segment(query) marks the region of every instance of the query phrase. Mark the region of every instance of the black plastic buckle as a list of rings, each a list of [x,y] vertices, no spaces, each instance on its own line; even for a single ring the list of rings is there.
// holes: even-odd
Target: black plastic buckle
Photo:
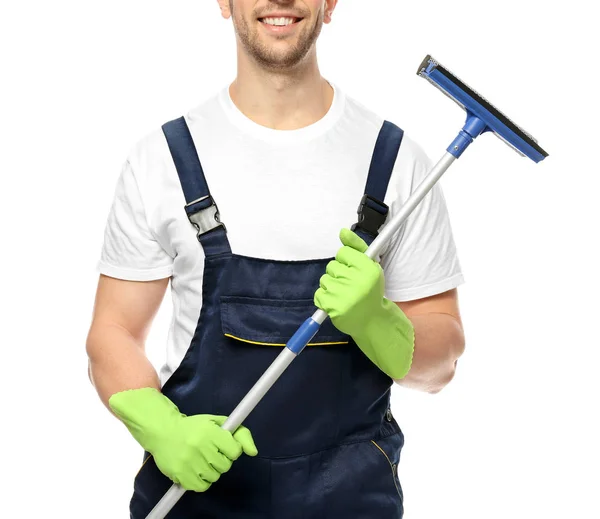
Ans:
[[[362,198],[357,211],[358,215],[358,222],[351,227],[352,232],[359,229],[375,237],[377,236],[380,228],[385,222],[389,208],[386,204],[366,194]],[[384,214],[367,204],[367,200],[368,200],[381,207],[385,212]]]
[[[197,236],[198,238],[203,235],[220,226],[226,231],[225,225],[221,222],[218,208],[214,200],[210,195],[209,195],[185,205],[187,215],[189,220],[198,231]],[[198,210],[192,213],[187,213],[187,208],[204,200],[208,200],[209,205]]]

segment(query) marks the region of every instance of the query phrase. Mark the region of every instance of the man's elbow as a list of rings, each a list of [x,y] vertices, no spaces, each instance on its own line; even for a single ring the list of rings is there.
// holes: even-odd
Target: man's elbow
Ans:
[[[465,352],[465,339],[461,329],[456,339],[453,341],[450,355],[447,363],[435,381],[427,391],[430,394],[437,394],[451,382],[455,376],[459,357]]]
[[[87,371],[89,380],[93,387],[94,385],[95,387],[94,381],[92,375],[91,367],[91,363],[92,362],[88,361],[88,366]]]
[[[452,366],[447,368],[438,378],[427,390],[427,393],[432,394],[437,394],[451,382],[455,375],[456,371],[456,367],[457,361],[455,361]]]
[[[92,325],[88,333],[85,344],[86,353],[88,358],[87,367],[87,373],[91,384],[95,387],[95,383],[93,375],[93,371],[92,367],[94,360],[98,358],[100,354],[101,350],[99,339],[102,335],[99,332],[96,327]]]

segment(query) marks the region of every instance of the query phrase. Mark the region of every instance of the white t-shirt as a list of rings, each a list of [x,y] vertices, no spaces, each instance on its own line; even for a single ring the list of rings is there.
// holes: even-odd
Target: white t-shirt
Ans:
[[[186,120],[195,142],[211,193],[220,211],[220,219],[226,226],[232,251],[243,255],[278,260],[299,260],[334,257],[340,245],[339,230],[356,222],[358,205],[363,194],[373,150],[383,119],[344,93],[339,87],[330,82],[334,90],[333,103],[326,115],[315,123],[297,130],[274,130],[257,124],[245,116],[231,101],[228,86],[186,114]],[[171,277],[173,316],[167,344],[166,363],[159,372],[163,384],[178,366],[190,344],[197,323],[202,302],[203,252],[184,210],[185,200],[174,164],[161,128],[157,128],[134,145],[122,169],[107,222],[98,271],[108,276],[127,280],[144,281]],[[441,187],[438,183],[413,212],[396,236],[380,254],[386,281],[386,297],[395,301],[414,300],[450,290],[464,282]],[[405,132],[385,198],[392,217],[433,165],[424,152]]]

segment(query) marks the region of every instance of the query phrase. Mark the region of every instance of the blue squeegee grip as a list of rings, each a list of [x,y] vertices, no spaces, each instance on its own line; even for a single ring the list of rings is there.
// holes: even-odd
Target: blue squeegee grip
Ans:
[[[304,348],[310,341],[318,331],[322,323],[316,321],[313,316],[306,319],[302,325],[297,330],[287,343],[285,347],[298,356]]]

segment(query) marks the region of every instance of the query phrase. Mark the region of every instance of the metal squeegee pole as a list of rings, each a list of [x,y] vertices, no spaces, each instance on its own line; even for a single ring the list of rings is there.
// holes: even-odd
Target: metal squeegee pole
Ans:
[[[383,226],[377,237],[368,248],[365,254],[372,259],[376,258],[387,241],[391,238],[421,201],[450,166],[456,158],[447,151],[431,171],[412,193],[400,210],[390,221]],[[233,432],[238,428],[301,351],[295,352],[286,347],[282,351],[233,411],[221,428]],[[163,519],[173,507],[186,492],[181,486],[173,484],[145,519]],[[328,317],[325,312],[319,309],[308,319],[321,325]],[[307,343],[317,331],[313,330],[312,336],[305,342]]]
[[[383,226],[378,235],[365,252],[366,255],[372,259],[376,258],[387,241],[396,233],[407,218],[421,201],[427,194],[456,159],[451,153],[446,152],[443,156],[416,188],[409,197],[395,216],[387,223]]]

